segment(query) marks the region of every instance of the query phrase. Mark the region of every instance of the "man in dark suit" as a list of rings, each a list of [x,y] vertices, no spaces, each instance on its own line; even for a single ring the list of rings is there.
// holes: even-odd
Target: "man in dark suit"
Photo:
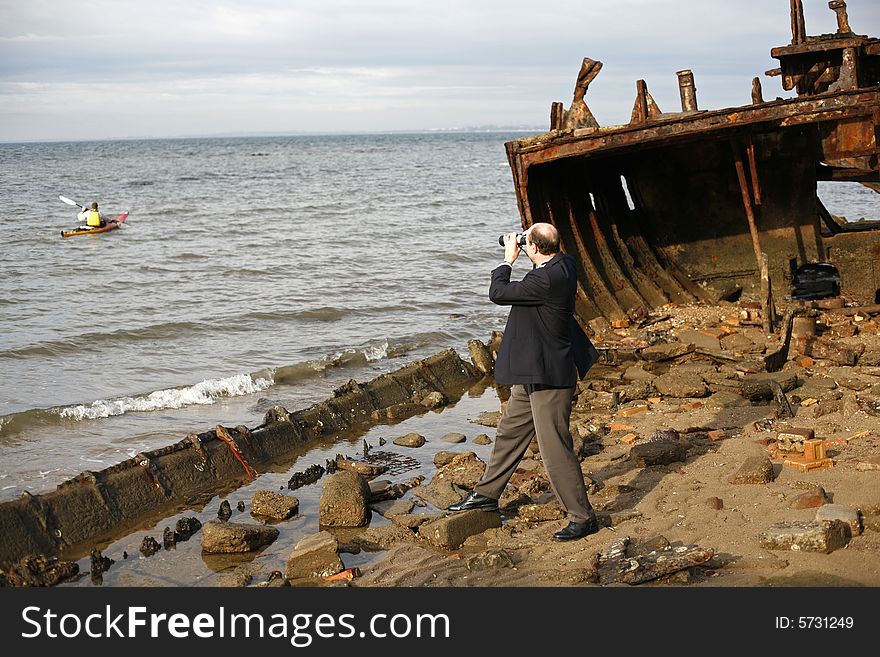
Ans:
[[[492,456],[480,481],[465,499],[448,507],[453,511],[476,509],[491,511],[498,510],[498,499],[535,435],[552,488],[568,517],[569,525],[553,535],[558,540],[576,539],[598,532],[598,522],[588,499],[578,460],[574,454],[569,421],[576,383],[598,359],[598,354],[573,317],[577,282],[575,259],[561,251],[558,231],[552,224],[536,223],[527,231],[524,250],[535,267],[519,282],[510,282],[512,267],[521,250],[513,233],[504,236],[505,261],[493,270],[489,297],[495,304],[512,306],[495,366],[495,381],[512,387],[507,407],[498,425]]]

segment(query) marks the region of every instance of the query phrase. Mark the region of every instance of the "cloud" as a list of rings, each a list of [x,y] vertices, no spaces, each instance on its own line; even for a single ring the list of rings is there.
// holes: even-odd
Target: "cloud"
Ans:
[[[198,114],[210,117],[204,126],[224,132],[262,130],[326,130],[344,124],[355,130],[450,127],[489,123],[546,124],[551,101],[569,102],[582,57],[603,60],[605,67],[591,86],[587,100],[600,122],[617,123],[629,118],[637,79],[645,79],[662,109],[674,110],[678,100],[675,71],[693,69],[701,107],[720,107],[748,103],[751,79],[776,65],[768,49],[790,42],[788,3],[783,0],[705,0],[697,4],[671,0],[619,0],[607,3],[561,0],[551,5],[535,1],[493,0],[432,3],[407,0],[323,0],[317,3],[287,0],[155,0],[148,2],[125,0],[0,0],[0,139],[34,139],[63,134],[104,137],[144,134],[170,135],[191,132]],[[849,0],[850,23],[860,32],[880,23],[880,8],[875,0]],[[826,2],[806,1],[808,33],[834,32],[836,21]],[[775,95],[779,79],[766,81],[767,96]]]

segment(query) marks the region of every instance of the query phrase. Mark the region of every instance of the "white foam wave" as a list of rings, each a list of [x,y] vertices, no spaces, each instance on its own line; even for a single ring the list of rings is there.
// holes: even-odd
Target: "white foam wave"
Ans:
[[[381,344],[364,348],[362,351],[369,362],[385,359],[388,357],[389,344],[387,340]]]
[[[180,408],[193,405],[213,404],[218,398],[239,396],[262,391],[274,384],[272,378],[256,377],[246,374],[240,374],[231,377],[206,380],[189,387],[162,390],[153,392],[145,396],[120,398],[108,400],[98,400],[89,405],[80,405],[62,408],[59,412],[60,416],[79,420],[103,418],[120,415],[129,412],[138,412]]]

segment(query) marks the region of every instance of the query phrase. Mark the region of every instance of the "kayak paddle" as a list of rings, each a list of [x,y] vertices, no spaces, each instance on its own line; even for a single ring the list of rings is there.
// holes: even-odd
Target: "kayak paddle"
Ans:
[[[63,202],[69,205],[74,206],[80,207],[82,209],[86,209],[85,207],[70,199],[62,195],[59,195],[59,199]]]

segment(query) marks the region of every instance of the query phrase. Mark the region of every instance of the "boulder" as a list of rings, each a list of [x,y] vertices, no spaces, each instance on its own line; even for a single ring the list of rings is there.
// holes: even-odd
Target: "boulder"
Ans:
[[[298,498],[267,490],[260,490],[254,493],[251,504],[251,514],[257,516],[263,516],[277,520],[284,520],[290,518],[298,513],[299,502]]]
[[[244,553],[251,552],[271,543],[277,539],[279,532],[276,528],[264,525],[226,522],[220,521],[209,521],[202,526],[202,552],[210,554],[235,553]]]
[[[366,480],[361,476],[352,472],[342,471],[329,476],[325,481],[320,501],[320,526],[337,527],[358,527],[368,524],[371,513],[368,506],[371,495],[370,488]]]
[[[416,448],[424,445],[426,441],[425,437],[416,433],[408,433],[393,440],[394,444],[399,446],[412,447]]]

